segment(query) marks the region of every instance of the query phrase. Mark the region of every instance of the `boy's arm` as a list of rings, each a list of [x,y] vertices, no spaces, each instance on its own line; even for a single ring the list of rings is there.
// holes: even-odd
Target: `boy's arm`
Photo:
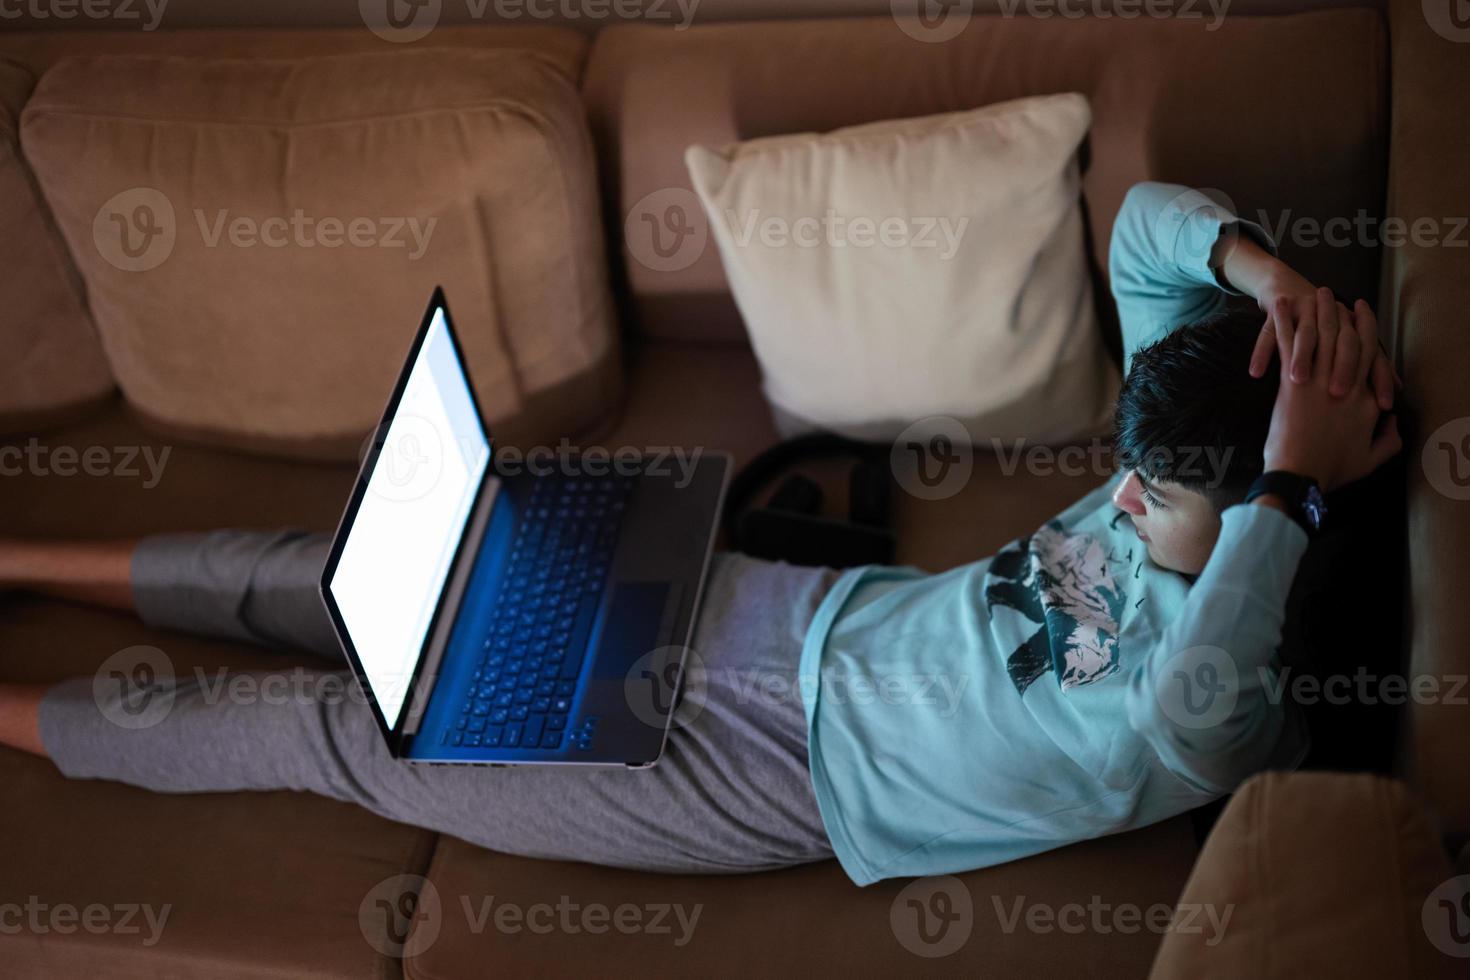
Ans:
[[[1198,191],[1175,184],[1144,182],[1131,187],[1113,226],[1109,256],[1111,288],[1119,310],[1126,374],[1134,352],[1185,324],[1196,322],[1222,310],[1229,294],[1252,296],[1264,307],[1288,289],[1311,296],[1311,285],[1275,258],[1275,244],[1260,225],[1239,218]]]
[[[1307,533],[1281,510],[1255,502],[1225,509],[1219,538],[1204,570],[1190,590],[1182,612],[1164,632],[1130,680],[1127,701],[1129,724],[1148,739],[1169,769],[1200,790],[1212,793],[1229,793],[1246,777],[1273,764],[1291,768],[1299,763],[1308,743],[1299,712],[1288,711],[1281,688],[1279,650],[1287,595],[1308,542]]]
[[[1173,184],[1146,182],[1132,186],[1114,223],[1109,257],[1111,288],[1118,307],[1123,342],[1125,375],[1135,352],[1181,326],[1208,317],[1225,307],[1227,294],[1251,296],[1263,312],[1263,324],[1248,370],[1258,378],[1267,371],[1275,346],[1277,317],[1287,317],[1299,332],[1315,333],[1315,289],[1307,280],[1276,257],[1276,245],[1261,225],[1241,219],[1197,190]],[[1391,410],[1398,380],[1381,346],[1362,355],[1371,358],[1370,383],[1382,411]],[[1299,344],[1291,362],[1292,374],[1300,378],[1310,372],[1314,342]],[[1342,364],[1331,390],[1339,397],[1345,395],[1353,366]]]
[[[1268,494],[1223,511],[1219,536],[1204,570],[1190,590],[1183,609],[1131,676],[1126,701],[1130,725],[1149,740],[1166,766],[1195,787],[1215,793],[1230,792],[1242,779],[1272,764],[1298,764],[1307,744],[1299,713],[1291,709],[1280,686],[1278,653],[1286,599],[1307,541],[1307,533],[1286,514],[1285,501]],[[1369,378],[1378,325],[1371,311],[1361,300],[1351,315],[1324,289],[1316,291],[1314,319],[1325,330],[1310,359],[1306,378],[1282,377],[1264,451],[1266,471],[1285,471],[1314,479],[1325,493],[1366,476],[1402,449],[1394,417],[1381,415]],[[1277,351],[1286,364],[1300,346],[1289,316],[1278,311]],[[1350,364],[1348,393],[1340,398],[1330,392],[1338,360]]]

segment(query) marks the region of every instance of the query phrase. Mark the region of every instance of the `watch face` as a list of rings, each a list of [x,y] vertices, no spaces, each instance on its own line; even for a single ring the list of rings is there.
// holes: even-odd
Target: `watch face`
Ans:
[[[1301,506],[1302,513],[1314,530],[1320,530],[1327,511],[1324,499],[1317,484],[1313,484],[1308,487]]]

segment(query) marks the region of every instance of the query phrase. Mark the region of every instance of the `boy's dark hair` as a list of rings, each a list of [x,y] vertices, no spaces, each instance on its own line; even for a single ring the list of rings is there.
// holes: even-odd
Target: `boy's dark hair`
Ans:
[[[1136,469],[1147,478],[1177,484],[1205,495],[1218,511],[1243,500],[1252,482],[1264,470],[1263,453],[1278,384],[1279,360],[1275,358],[1263,378],[1252,378],[1246,370],[1264,315],[1252,308],[1231,307],[1205,320],[1180,328],[1135,353],[1120,392],[1114,416],[1113,456],[1119,467]]]

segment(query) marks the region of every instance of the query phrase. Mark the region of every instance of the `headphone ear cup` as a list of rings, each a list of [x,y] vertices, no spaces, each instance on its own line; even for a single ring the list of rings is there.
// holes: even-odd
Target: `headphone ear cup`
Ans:
[[[849,472],[849,520],[853,524],[884,528],[891,524],[891,487],[887,467],[864,460],[853,465]]]
[[[798,513],[810,516],[814,516],[820,513],[823,499],[823,494],[819,485],[812,480],[799,474],[792,474],[781,483],[768,504],[769,509]]]

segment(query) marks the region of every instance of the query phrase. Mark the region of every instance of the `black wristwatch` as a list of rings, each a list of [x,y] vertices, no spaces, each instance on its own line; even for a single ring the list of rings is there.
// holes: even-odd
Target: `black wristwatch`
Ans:
[[[1287,504],[1288,514],[1313,537],[1320,531],[1327,516],[1327,509],[1318,482],[1312,478],[1280,470],[1266,472],[1256,479],[1248,491],[1245,499],[1247,503],[1262,494],[1276,494]]]

